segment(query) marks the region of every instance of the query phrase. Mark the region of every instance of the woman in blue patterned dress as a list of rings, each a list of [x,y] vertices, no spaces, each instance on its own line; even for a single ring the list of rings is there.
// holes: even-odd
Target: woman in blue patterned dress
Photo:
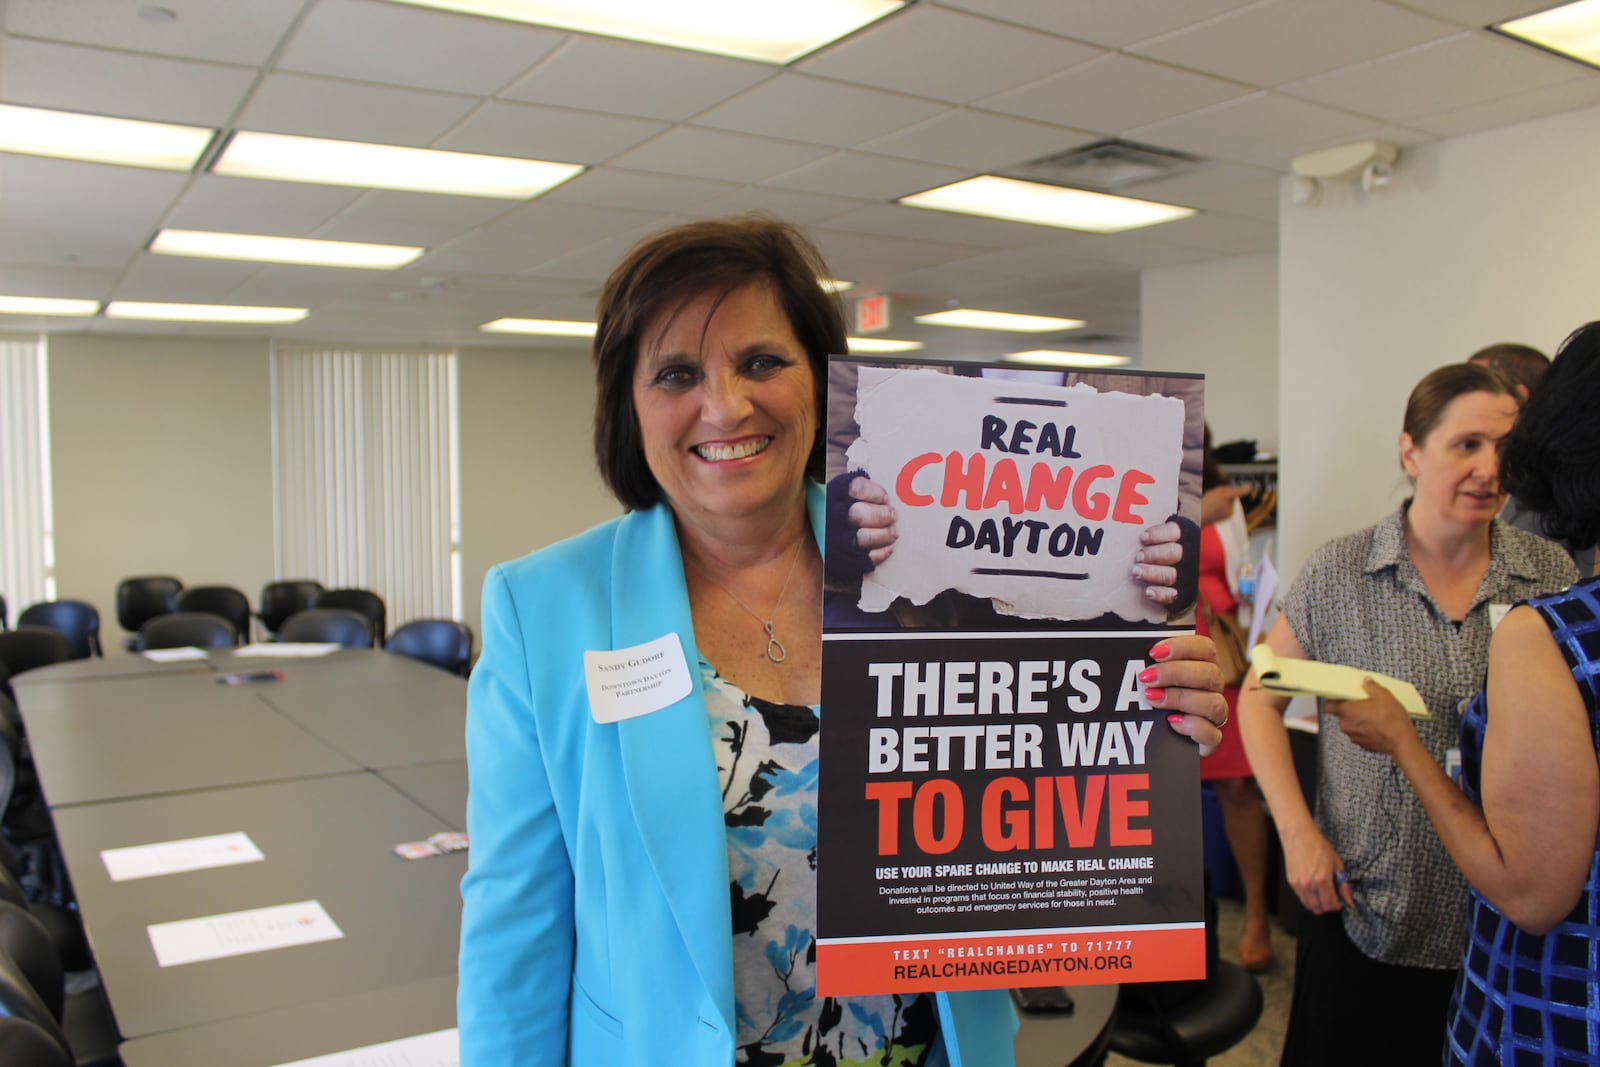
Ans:
[[[464,881],[458,1012],[463,1067],[593,1067],[661,1063],[698,1067],[880,1064],[898,1067],[1006,1067],[1016,1021],[1004,990],[833,998],[815,993],[816,815],[821,650],[822,400],[826,356],[846,349],[841,311],[817,284],[827,268],[793,228],[765,219],[689,223],[640,242],[603,288],[597,335],[596,449],[602,474],[629,514],[491,571],[484,585],[483,653],[472,675],[467,730],[471,867]],[[1216,747],[1227,712],[1209,639],[1164,638],[1146,696],[1204,751]]]
[[[1493,633],[1486,684],[1464,712],[1461,725],[1462,774],[1460,790],[1421,746],[1415,731],[1392,697],[1369,681],[1371,699],[1336,708],[1343,731],[1360,746],[1389,755],[1408,778],[1471,889],[1467,945],[1451,1006],[1445,1062],[1563,1067],[1600,1063],[1600,766],[1597,762],[1600,716],[1600,578],[1586,577],[1562,592],[1531,599],[1510,611]],[[1503,449],[1502,478],[1508,490],[1544,514],[1549,536],[1591,546],[1600,538],[1600,323],[1592,322],[1569,337],[1521,414]]]

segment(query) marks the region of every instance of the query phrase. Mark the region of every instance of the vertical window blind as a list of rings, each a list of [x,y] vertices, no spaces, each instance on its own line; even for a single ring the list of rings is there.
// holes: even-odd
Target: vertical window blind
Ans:
[[[7,601],[12,622],[18,612],[32,603],[55,598],[48,414],[47,349],[43,338],[36,340],[0,340],[0,505],[4,511],[0,524],[0,593]]]
[[[453,352],[336,350],[275,344],[272,356],[276,565],[279,578],[312,578],[329,588],[358,586],[375,592],[385,599],[390,629],[418,617],[461,617],[456,356]]]

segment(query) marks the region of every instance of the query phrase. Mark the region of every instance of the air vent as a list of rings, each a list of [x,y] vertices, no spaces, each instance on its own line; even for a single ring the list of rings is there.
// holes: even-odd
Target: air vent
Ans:
[[[1203,158],[1176,151],[1118,139],[1106,139],[1065,152],[1035,160],[1003,171],[1002,176],[1080,188],[1113,191],[1156,179],[1171,177],[1194,170],[1208,162]]]

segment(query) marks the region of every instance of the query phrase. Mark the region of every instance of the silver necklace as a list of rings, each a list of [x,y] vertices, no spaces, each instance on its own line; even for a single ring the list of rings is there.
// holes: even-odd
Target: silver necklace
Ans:
[[[728,595],[736,604],[761,623],[767,636],[765,651],[767,658],[774,663],[783,663],[787,657],[786,648],[775,635],[773,619],[765,618],[752,609],[726,586],[710,575],[709,571],[702,567],[702,571],[709,580]],[[803,536],[792,557],[788,571],[771,613],[775,616],[784,596],[805,542]]]

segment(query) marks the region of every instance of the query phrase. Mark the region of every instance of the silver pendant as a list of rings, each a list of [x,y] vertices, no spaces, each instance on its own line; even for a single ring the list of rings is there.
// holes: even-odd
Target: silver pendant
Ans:
[[[777,663],[781,663],[785,660],[787,655],[785,647],[774,635],[774,623],[764,620],[763,625],[768,638],[766,649],[766,654],[770,661]]]

